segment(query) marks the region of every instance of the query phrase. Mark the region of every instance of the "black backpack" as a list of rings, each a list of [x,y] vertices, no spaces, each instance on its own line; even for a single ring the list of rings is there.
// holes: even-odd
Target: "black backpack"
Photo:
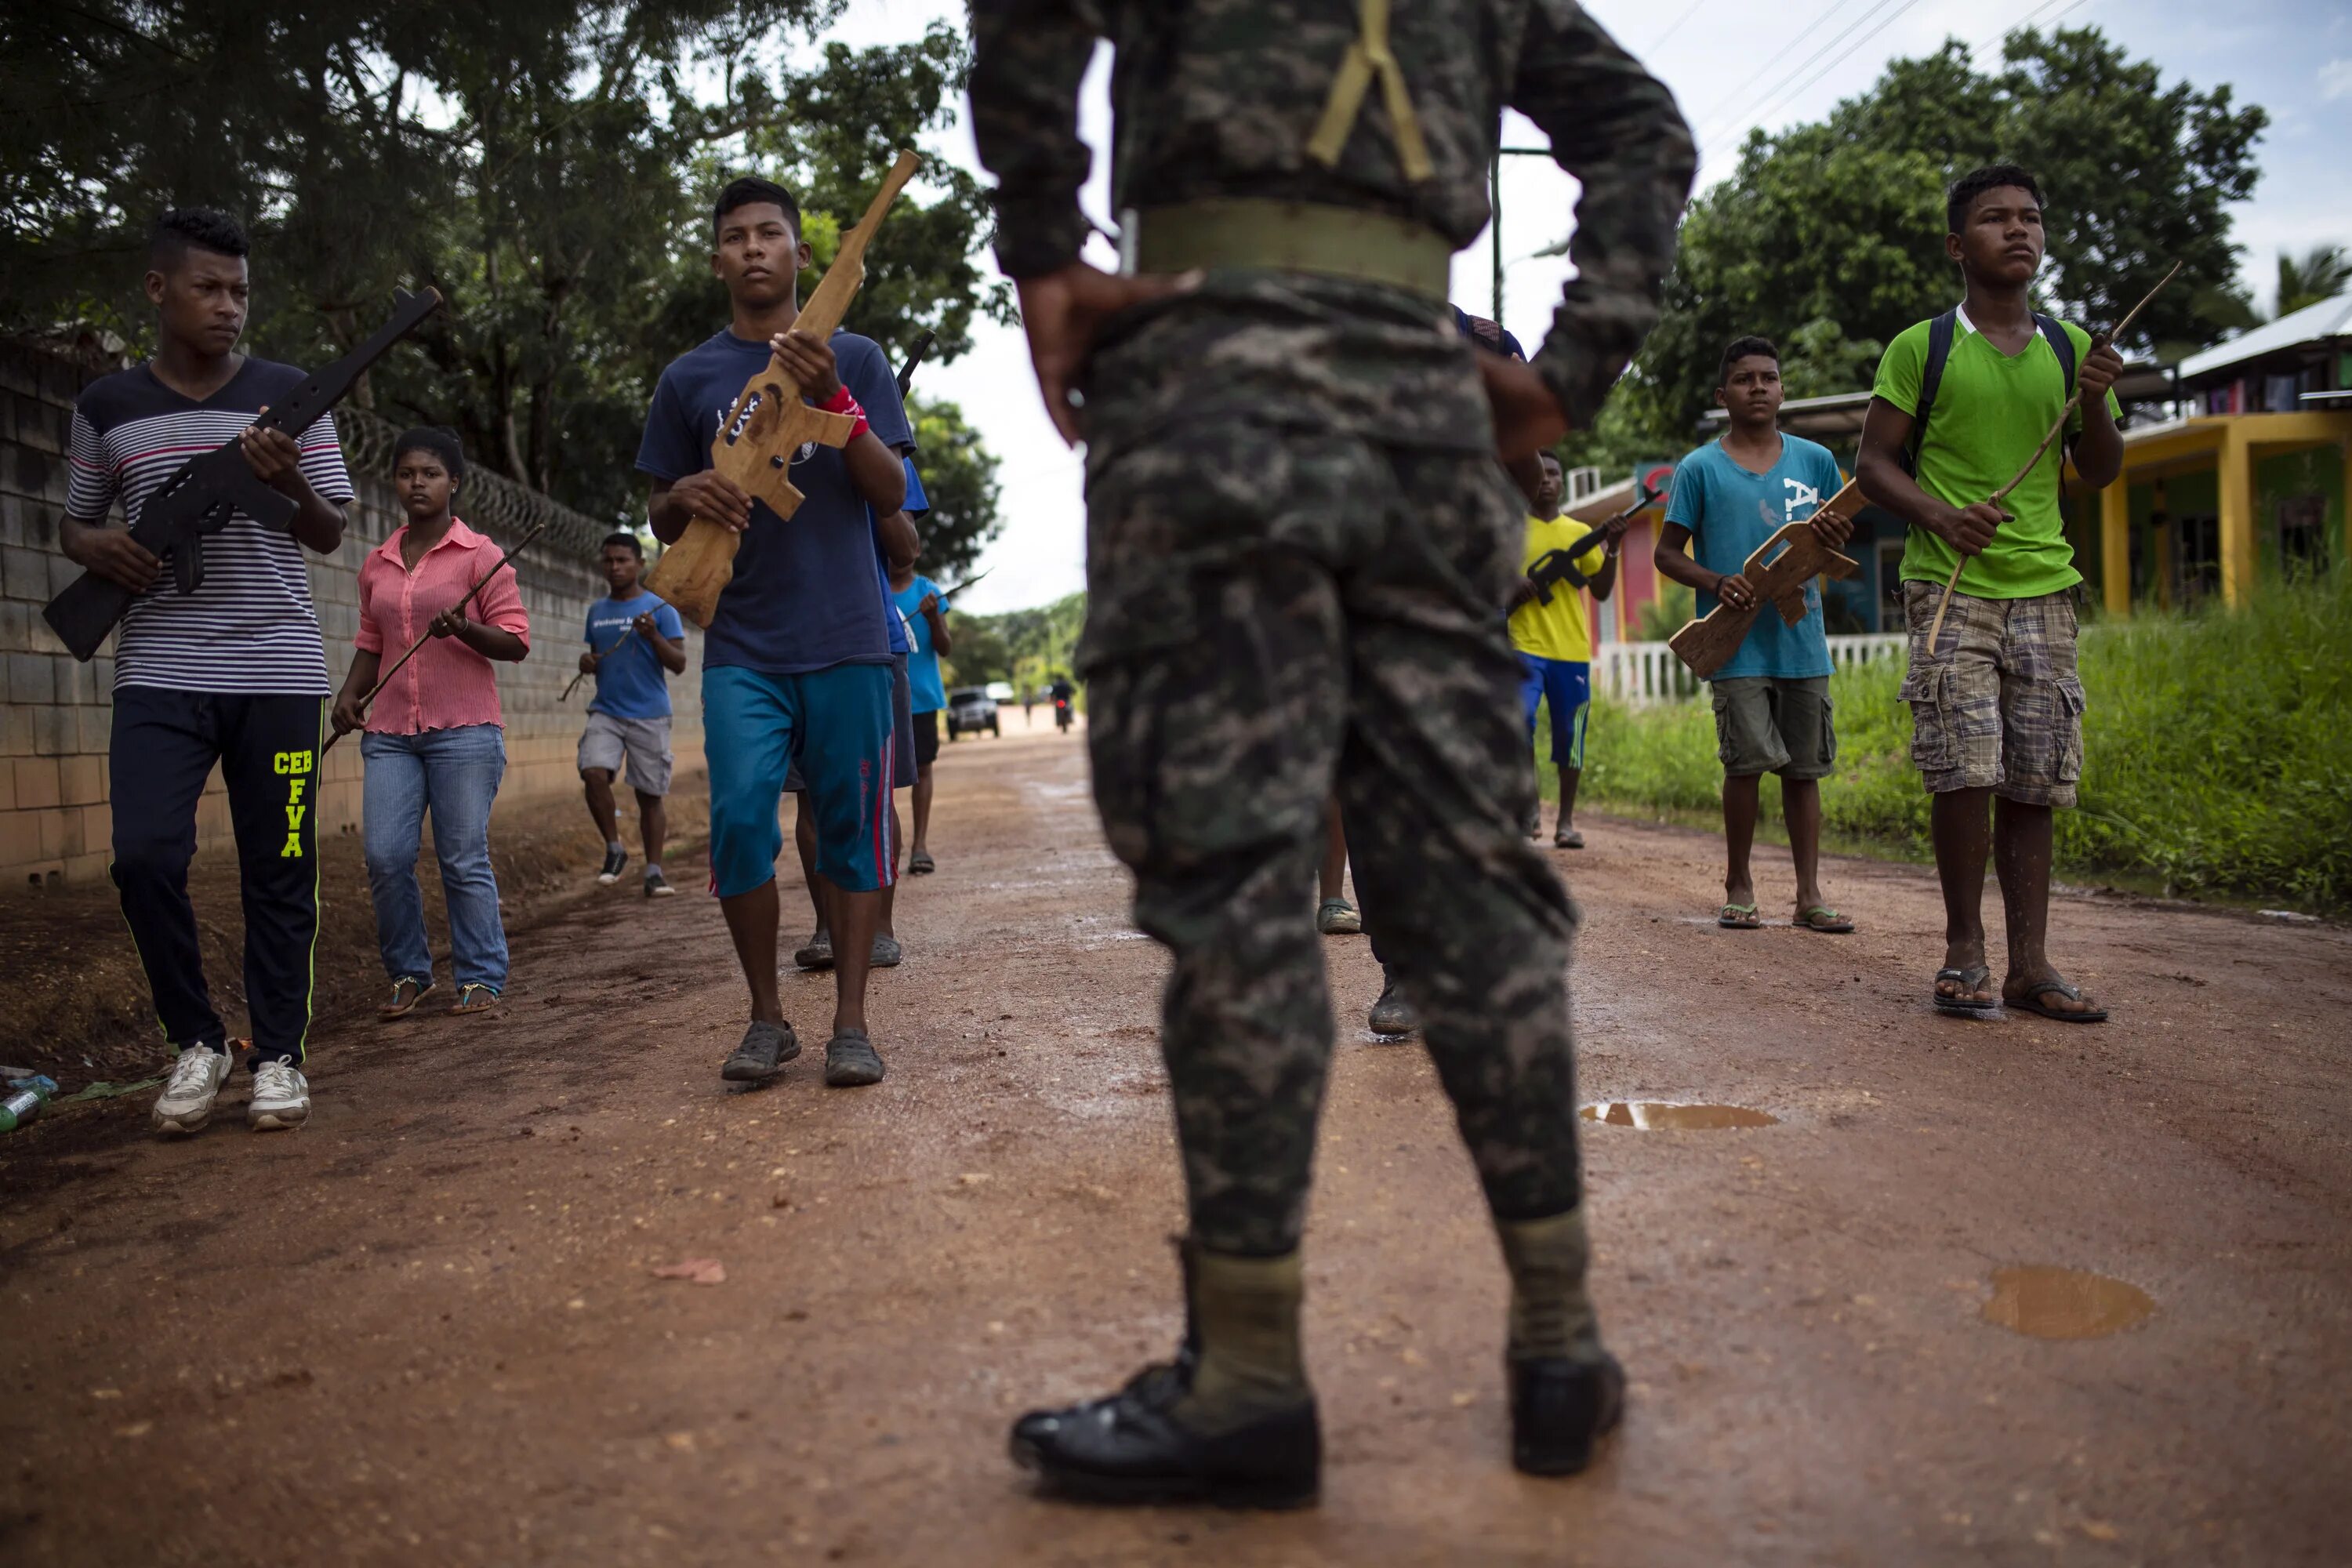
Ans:
[[[1901,458],[1905,473],[1916,478],[1918,455],[1924,439],[1924,434],[1958,331],[1958,307],[1933,318],[1917,405],[1910,435]],[[2058,320],[2037,311],[2032,314],[2036,327],[2055,354],[2069,397],[2074,394],[2076,363],[2075,348]]]

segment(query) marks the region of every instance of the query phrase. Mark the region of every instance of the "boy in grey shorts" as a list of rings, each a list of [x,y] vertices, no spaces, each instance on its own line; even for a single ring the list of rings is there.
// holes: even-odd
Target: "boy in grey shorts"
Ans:
[[[643,566],[642,547],[634,533],[615,532],[604,541],[601,556],[611,593],[590,606],[581,669],[596,677],[596,689],[576,759],[589,809],[606,847],[597,881],[606,887],[617,882],[628,858],[619,837],[613,785],[625,769],[638,805],[645,855],[643,887],[646,898],[673,895],[660,866],[666,827],[664,803],[672,778],[671,709],[664,675],[683,673],[687,665],[682,621],[675,608],[638,586]]]
[[[1743,645],[1711,681],[1724,782],[1727,847],[1726,894],[1717,924],[1742,931],[1762,924],[1749,864],[1764,773],[1779,773],[1796,879],[1794,924],[1821,932],[1851,933],[1854,922],[1827,904],[1820,885],[1821,780],[1832,773],[1835,755],[1828,647],[1818,584],[1807,584],[1805,616],[1793,626],[1769,609],[1758,616]],[[1834,515],[1814,518],[1843,481],[1827,448],[1777,428],[1782,394],[1777,349],[1768,340],[1748,335],[1729,342],[1721,360],[1717,397],[1729,414],[1727,433],[1678,463],[1654,563],[1662,575],[1694,588],[1702,616],[1720,603],[1743,610],[1757,603],[1757,589],[1742,574],[1747,559],[1788,524],[1811,521],[1823,542],[1839,546],[1851,529]]]

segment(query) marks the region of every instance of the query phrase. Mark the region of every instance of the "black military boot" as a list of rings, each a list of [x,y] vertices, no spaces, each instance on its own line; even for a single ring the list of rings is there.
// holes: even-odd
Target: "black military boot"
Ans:
[[[1571,1476],[1588,1468],[1596,1441],[1620,1423],[1623,1410],[1624,1377],[1619,1363],[1600,1344],[1596,1320],[1585,1289],[1587,1244],[1580,1209],[1535,1221],[1496,1222],[1514,1283],[1506,1368],[1512,1415],[1514,1464],[1523,1472],[1541,1476]]]
[[[1066,1408],[1030,1412],[1013,1425],[1010,1446],[1014,1463],[1037,1474],[1047,1490],[1082,1500],[1140,1504],[1203,1501],[1232,1507],[1293,1508],[1314,1503],[1319,1492],[1320,1441],[1317,1409],[1299,1359],[1297,1327],[1301,1289],[1298,1253],[1268,1259],[1225,1257],[1188,1245],[1183,1249],[1188,1297],[1188,1334],[1174,1362],[1148,1367],[1115,1394]]]

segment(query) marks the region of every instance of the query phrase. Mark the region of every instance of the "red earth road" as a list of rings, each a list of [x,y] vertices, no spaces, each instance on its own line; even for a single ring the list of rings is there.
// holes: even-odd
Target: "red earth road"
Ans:
[[[949,747],[940,764],[937,874],[901,893],[907,964],[877,976],[873,1016],[890,1076],[870,1091],[825,1091],[814,1048],[771,1090],[733,1092],[715,1077],[744,1010],[716,906],[602,898],[518,939],[510,1001],[496,1017],[338,1027],[316,1044],[314,1121],[298,1135],[247,1134],[239,1106],[193,1141],[152,1141],[141,1100],[67,1112],[0,1142],[0,1557],[15,1563],[2340,1563],[2352,1374],[2347,932],[2107,898],[2063,897],[2055,916],[2060,959],[2118,1014],[2106,1027],[1941,1019],[1925,1005],[1941,918],[1927,872],[1835,860],[1830,889],[1862,934],[1717,931],[1717,841],[1685,831],[1596,820],[1589,851],[1560,857],[1587,917],[1573,968],[1585,1098],[1723,1101],[1767,1110],[1778,1126],[1704,1133],[1593,1127],[1587,1149],[1602,1322],[1634,1382],[1629,1426],[1587,1478],[1541,1483],[1509,1470],[1497,1368],[1504,1280],[1471,1175],[1423,1053],[1362,1034],[1377,976],[1360,938],[1329,943],[1340,1033],[1308,1245],[1308,1348],[1327,1424],[1323,1506],[1290,1516],[1089,1510],[1037,1501],[1002,1455],[1004,1425],[1023,1406],[1103,1390],[1173,1343],[1178,1183],[1154,1020],[1162,957],[1126,923],[1126,883],[1093,824],[1080,738],[1045,734]],[[2155,1316],[2111,1338],[2044,1342],[1981,1321],[1991,1270],[2018,1262],[2097,1269],[2147,1291]],[[829,983],[794,977],[786,1005],[820,1037]],[[654,1279],[656,1267],[703,1257],[726,1266],[717,1287]],[[1766,851],[1767,912],[1790,891]]]

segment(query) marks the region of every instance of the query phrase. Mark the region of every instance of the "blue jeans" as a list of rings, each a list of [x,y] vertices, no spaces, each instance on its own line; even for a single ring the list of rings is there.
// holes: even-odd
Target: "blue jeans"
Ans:
[[[389,977],[431,983],[433,972],[416,868],[425,812],[430,808],[452,940],[452,966],[458,984],[480,983],[502,993],[508,979],[509,957],[488,846],[488,821],[506,763],[502,729],[496,724],[478,724],[404,735],[369,732],[362,737],[364,848],[383,960]]]

